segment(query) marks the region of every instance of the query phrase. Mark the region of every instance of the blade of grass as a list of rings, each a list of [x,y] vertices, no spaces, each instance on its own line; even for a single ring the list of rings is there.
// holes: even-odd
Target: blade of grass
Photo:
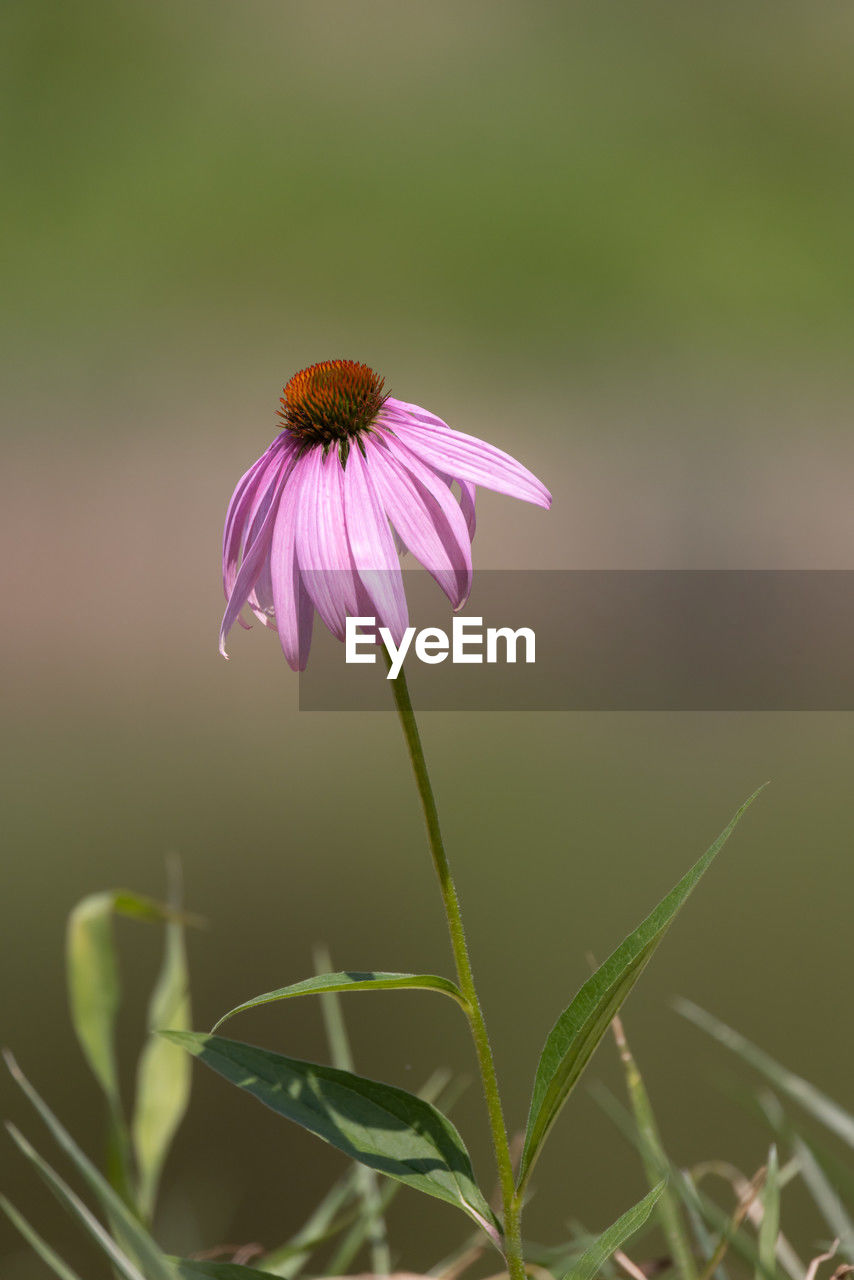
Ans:
[[[854,1117],[827,1095],[807,1081],[776,1062],[773,1058],[726,1024],[688,1000],[680,998],[674,1002],[678,1012],[739,1056],[763,1075],[773,1086],[793,1099],[850,1146],[854,1149]]]
[[[759,1260],[760,1264],[755,1273],[755,1280],[762,1280],[763,1275],[774,1270],[775,1266],[780,1223],[780,1187],[778,1158],[776,1145],[772,1144],[769,1151],[765,1184],[762,1194],[762,1215],[759,1231]]]
[[[78,1274],[71,1269],[38,1234],[29,1223],[5,1197],[0,1196],[0,1208],[34,1251],[54,1273],[61,1280],[80,1280]]]
[[[765,787],[761,787],[743,803],[712,845],[582,986],[549,1032],[536,1071],[518,1176],[516,1194],[519,1202],[541,1151],[567,1100],[616,1014],[633,988],[683,906],[731,835],[742,816]]]
[[[629,1047],[621,1019],[617,1014],[611,1023],[625,1077],[627,1091],[638,1135],[641,1155],[650,1187],[656,1187],[667,1174],[671,1163],[664,1150],[650,1098],[636,1061]],[[696,1280],[697,1273],[690,1242],[681,1216],[677,1198],[669,1186],[665,1185],[658,1200],[655,1210],[677,1271],[682,1280]]]
[[[146,1273],[145,1280],[174,1280],[175,1272],[166,1257],[124,1201],[84,1153],[21,1071],[11,1054],[5,1051],[3,1055],[11,1075],[38,1113],[57,1143],[70,1159],[102,1207],[119,1242]]]
[[[119,1247],[105,1228],[77,1195],[40,1155],[14,1125],[7,1125],[7,1130],[22,1153],[33,1165],[60,1202],[89,1233],[126,1280],[147,1280],[147,1278]]]
[[[664,1187],[664,1179],[654,1188],[639,1202],[623,1214],[604,1232],[598,1238],[572,1267],[565,1280],[592,1280],[599,1272],[604,1264],[627,1239],[633,1235],[644,1225]]]
[[[156,1035],[163,1028],[189,1029],[191,1025],[190,994],[183,923],[181,919],[182,891],[180,864],[174,859],[169,866],[169,905],[175,915],[165,923],[163,960],[148,1008],[148,1038],[138,1062],[136,1096],[131,1129],[131,1136],[138,1174],[138,1203],[141,1217],[148,1223],[153,1217],[161,1171],[175,1134],[189,1106],[191,1083],[191,1065],[186,1053]]]
[[[854,1262],[854,1223],[806,1143],[800,1137],[793,1140],[793,1150],[798,1161],[803,1179],[815,1203],[832,1233],[839,1241],[839,1250],[850,1262]]]
[[[369,1246],[371,1271],[376,1276],[386,1276],[391,1270],[391,1259],[386,1226],[381,1207],[381,1200],[377,1175],[370,1169],[361,1166],[357,1171],[357,1184],[364,1211],[364,1235]],[[339,997],[333,992],[320,996],[321,1012],[334,1066],[353,1073],[355,1065]],[[318,975],[332,970],[332,957],[325,948],[317,948],[314,955],[315,968]],[[354,1256],[362,1244],[361,1233],[357,1229],[350,1232],[346,1239],[351,1241]],[[345,1255],[344,1261],[331,1264],[332,1274],[345,1270],[353,1259]]]
[[[751,1183],[747,1194],[742,1198],[721,1234],[718,1244],[705,1270],[700,1276],[700,1280],[711,1280],[717,1267],[725,1256],[731,1243],[736,1237],[755,1199],[762,1191],[768,1170],[763,1166],[757,1173]],[[757,1253],[757,1271],[759,1276],[764,1276],[768,1273],[761,1264],[761,1257]]]
[[[837,1193],[824,1172],[806,1140],[791,1125],[778,1098],[769,1091],[762,1094],[758,1100],[761,1110],[776,1135],[790,1144],[802,1178],[819,1211],[833,1234],[837,1238],[842,1252],[850,1261],[854,1261],[854,1224]]]
[[[692,1185],[696,1188],[705,1177],[713,1176],[721,1178],[731,1186],[738,1199],[744,1194],[749,1186],[749,1181],[738,1168],[724,1161],[710,1161],[695,1165],[691,1171]],[[778,1228],[774,1254],[776,1261],[792,1280],[804,1280],[805,1266],[785,1236]],[[801,1175],[797,1161],[793,1158],[777,1170],[776,1179],[780,1192],[792,1181]],[[759,1232],[764,1218],[763,1203],[754,1201],[748,1212],[748,1219]],[[759,1260],[754,1269],[758,1266],[761,1272],[763,1267],[762,1257],[758,1255]]]
[[[687,1208],[693,1207],[709,1225],[722,1235],[727,1233],[731,1225],[731,1216],[722,1210],[712,1200],[697,1189],[689,1178],[676,1166],[670,1165],[670,1184]],[[638,1147],[639,1141],[632,1117],[615,1097],[603,1086],[598,1084],[591,1087],[590,1093],[619,1130],[633,1146]],[[733,1237],[729,1243],[733,1250],[745,1261],[753,1267],[761,1266],[757,1247],[751,1238],[740,1232]],[[776,1272],[767,1273],[763,1271],[764,1280],[777,1280]]]
[[[701,1256],[708,1262],[711,1258],[714,1251],[714,1241],[695,1203],[698,1198],[696,1192],[696,1187],[689,1173],[684,1175],[689,1185],[689,1189],[694,1194],[682,1201]],[[714,1273],[715,1280],[729,1280],[728,1273],[723,1263],[720,1263]]]

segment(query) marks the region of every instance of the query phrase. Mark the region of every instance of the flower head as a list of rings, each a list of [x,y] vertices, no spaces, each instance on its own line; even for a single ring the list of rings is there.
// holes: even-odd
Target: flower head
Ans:
[[[384,381],[365,364],[339,359],[316,364],[292,376],[281,397],[282,431],[240,480],[228,505],[223,542],[223,581],[227,604],[219,637],[222,655],[228,633],[246,605],[264,625],[276,628],[287,662],[296,671],[306,667],[315,609],[334,636],[343,640],[347,617],[369,614],[388,628],[398,644],[409,621],[398,552],[405,546],[426,567],[457,610],[467,601],[472,581],[471,543],[475,530],[475,489],[478,485],[549,508],[551,496],[537,478],[513,458],[483,441],[454,430],[421,407],[398,400],[383,391]]]

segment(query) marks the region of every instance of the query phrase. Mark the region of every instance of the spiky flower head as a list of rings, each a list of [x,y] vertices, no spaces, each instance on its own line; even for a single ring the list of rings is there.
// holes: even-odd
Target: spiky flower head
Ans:
[[[282,407],[277,411],[287,428],[305,448],[320,444],[326,453],[334,445],[345,465],[351,443],[371,428],[388,396],[383,393],[384,379],[365,364],[347,360],[332,360],[317,363],[296,373],[286,384],[280,402]]]

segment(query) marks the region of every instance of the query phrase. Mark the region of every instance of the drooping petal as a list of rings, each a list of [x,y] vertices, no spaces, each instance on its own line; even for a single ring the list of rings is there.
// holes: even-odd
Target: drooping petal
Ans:
[[[268,462],[266,451],[243,475],[236,485],[228,504],[223,534],[222,555],[224,584],[227,576],[227,566],[230,560],[236,561],[239,556],[239,549],[248,501],[247,492],[258,474]],[[235,529],[239,523],[239,532]]]
[[[472,483],[434,470],[434,474],[438,475],[450,489],[455,484],[459,487],[460,493],[459,502],[466,524],[471,542],[473,542],[476,531],[476,486]]]
[[[273,500],[270,504],[256,537],[246,552],[230,593],[221,626],[219,642],[219,648],[224,658],[228,656],[225,647],[227,636],[238,617],[256,583],[264,563],[269,555],[282,494],[289,487],[285,484],[278,489]]]
[[[470,593],[472,576],[471,545],[465,520],[460,507],[444,481],[422,463],[412,451],[390,436],[370,438],[366,443],[367,464],[386,513],[405,544],[436,580],[456,609],[462,605]]]
[[[380,429],[389,428],[426,463],[435,469],[456,479],[478,485],[548,508],[551,503],[551,496],[545,486],[527,469],[509,455],[477,438],[452,429],[440,420],[422,410],[411,412],[417,408],[389,399],[385,404],[376,424]]]
[[[358,615],[358,578],[350,551],[345,522],[342,486],[343,472],[337,451],[333,449],[325,457],[322,449],[318,447],[305,457],[302,498],[296,524],[296,554],[302,580],[323,621],[338,640],[345,637],[346,617]]]
[[[283,484],[287,482],[287,474],[294,462],[289,461],[287,466],[283,466],[278,476],[258,496],[248,517],[246,530],[243,540],[243,556],[246,557],[261,529],[272,502],[276,500]],[[248,595],[246,602],[255,614],[265,625],[269,625],[270,621],[265,609],[260,606],[258,596],[259,588],[262,592],[269,581],[269,554],[265,554],[260,571],[254,584]],[[245,629],[252,629],[239,613],[237,621]],[[272,613],[272,600],[269,589],[267,595],[269,612]]]
[[[285,433],[281,433],[240,481],[233,494],[227,513],[223,538],[223,583],[226,599],[230,596],[233,589],[240,557],[246,550],[251,537],[251,528],[262,502],[270,500],[274,487],[278,483],[282,464],[293,459],[296,449]]]
[[[247,604],[257,619],[266,627],[276,630],[274,604],[272,590],[272,581],[270,569],[270,558],[269,553],[264,559],[261,569],[255,584],[247,599]],[[247,630],[251,628],[239,615],[238,620]]]
[[[455,481],[460,487],[460,505],[471,541],[474,540],[476,529],[476,488],[474,483],[454,477],[444,477],[449,485]]]
[[[292,670],[301,671],[305,669],[310,648],[314,608],[302,581],[296,558],[296,528],[302,494],[306,458],[302,456],[289,474],[289,482],[283,489],[275,519],[270,552],[270,570],[276,627],[284,654]]]
[[[358,446],[354,445],[350,450],[343,476],[344,511],[348,541],[355,567],[376,612],[379,624],[388,628],[396,644],[400,643],[408,622],[408,613],[400,566],[389,524],[368,468]]]

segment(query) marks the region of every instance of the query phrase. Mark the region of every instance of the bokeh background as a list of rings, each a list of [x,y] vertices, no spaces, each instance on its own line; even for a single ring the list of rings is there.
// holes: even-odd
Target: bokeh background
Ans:
[[[91,1151],[98,1149],[100,1103],[69,1031],[62,968],[62,922],[84,892],[117,885],[160,894],[169,852],[183,858],[189,904],[211,923],[190,941],[197,1026],[204,1027],[241,998],[308,974],[313,943],[327,942],[340,966],[448,971],[450,963],[417,807],[393,715],[297,714],[297,685],[268,633],[237,634],[228,666],[216,654],[220,521],[234,481],[271,438],[279,388],[293,370],[340,355],[379,367],[394,392],[519,455],[555,492],[551,514],[484,494],[476,563],[493,567],[852,567],[852,337],[854,333],[854,11],[828,0],[808,4],[328,0],[5,0],[0,13],[4,398],[4,890],[0,904],[4,1039]],[[513,1124],[522,1126],[536,1058],[548,1028],[586,973],[586,952],[604,956],[704,848],[757,783],[774,780],[674,929],[627,1008],[627,1027],[678,1161],[721,1156],[755,1169],[766,1138],[715,1087],[727,1061],[669,1009],[675,993],[691,996],[845,1101],[851,1065],[852,718],[841,715],[491,715],[427,715],[423,727]],[[288,1235],[342,1166],[337,1154],[199,1072],[191,1114],[168,1169],[159,1230],[175,1250]],[[540,1165],[529,1233],[556,1241],[571,1216],[601,1228],[643,1191],[637,1162],[582,1087],[567,1110]],[[473,1065],[461,1020],[439,1000],[392,994],[352,998],[345,1008],[360,1069],[412,1088],[440,1063],[466,1075]],[[454,1212],[402,1191],[391,1216],[393,1236],[411,1268],[433,1264],[461,1233]],[[317,1007],[303,1002],[247,1016],[239,1032],[299,1057],[326,1053]],[[142,1038],[142,1003],[158,962],[154,930],[122,926],[126,983],[122,1052],[130,1064]],[[89,1252],[5,1145],[2,1186],[83,1266]],[[473,1083],[454,1110],[481,1170],[490,1168],[484,1117]],[[0,1253],[3,1280],[29,1280],[43,1272],[5,1228]],[[610,1045],[595,1058],[592,1074],[618,1084]],[[793,1205],[805,1241],[820,1231],[806,1208]],[[3,1113],[24,1118],[11,1085],[2,1085]]]

